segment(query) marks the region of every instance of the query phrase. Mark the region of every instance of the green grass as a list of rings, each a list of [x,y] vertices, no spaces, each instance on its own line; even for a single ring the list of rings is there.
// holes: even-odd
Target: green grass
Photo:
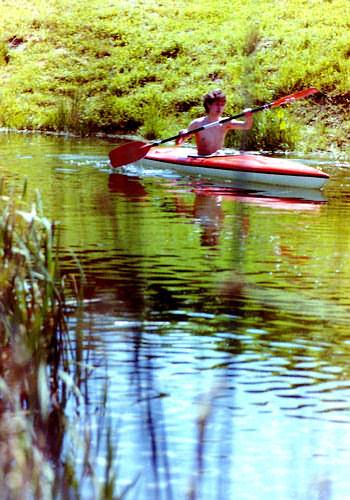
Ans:
[[[347,34],[350,26],[350,7],[347,0],[329,0],[322,3],[302,0],[252,0],[247,2],[226,0],[220,2],[184,0],[176,2],[146,0],[105,2],[101,0],[24,0],[14,8],[13,0],[3,0],[0,7],[1,38],[0,43],[0,126],[7,127],[65,131],[79,134],[108,133],[137,133],[149,138],[171,135],[202,113],[201,97],[209,88],[222,87],[229,97],[228,113],[234,113],[245,107],[258,105],[306,87],[315,86],[327,94],[328,98],[293,105],[284,116],[275,117],[272,110],[267,117],[257,119],[255,128],[245,141],[253,148],[313,149],[346,148],[350,124],[348,107],[350,80],[350,51]]]

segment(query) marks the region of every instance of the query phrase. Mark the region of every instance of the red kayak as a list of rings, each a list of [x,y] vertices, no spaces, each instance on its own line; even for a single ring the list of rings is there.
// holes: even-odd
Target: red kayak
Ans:
[[[239,153],[227,154],[223,153],[207,156],[198,156],[194,148],[170,147],[155,146],[151,148],[143,158],[136,163],[146,167],[167,168],[172,169],[186,174],[225,179],[243,183],[252,183],[313,189],[321,189],[329,178],[328,174],[316,168],[308,166],[294,160],[270,157],[257,154]]]

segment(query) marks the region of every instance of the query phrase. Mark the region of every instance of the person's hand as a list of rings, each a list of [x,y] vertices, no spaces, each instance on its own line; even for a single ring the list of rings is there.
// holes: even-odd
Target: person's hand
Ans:
[[[186,139],[188,136],[181,134],[185,134],[187,133],[187,129],[182,129],[184,130],[180,130],[179,134],[180,134],[178,138],[177,138],[175,142],[177,146],[179,146],[184,143]]]
[[[245,128],[248,130],[252,128],[253,124],[253,115],[252,110],[251,108],[247,108],[243,110],[244,114],[245,122]]]

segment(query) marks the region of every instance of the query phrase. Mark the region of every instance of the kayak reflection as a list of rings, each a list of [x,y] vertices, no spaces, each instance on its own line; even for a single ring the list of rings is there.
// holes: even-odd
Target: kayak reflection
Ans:
[[[215,246],[218,244],[220,229],[222,226],[225,215],[222,206],[224,202],[237,202],[243,205],[246,204],[257,205],[264,208],[291,211],[318,211],[321,205],[326,203],[326,199],[322,193],[314,190],[286,189],[274,189],[262,190],[260,185],[260,191],[248,190],[233,187],[226,185],[222,186],[215,184],[196,182],[191,184],[190,190],[195,194],[193,205],[189,205],[182,201],[179,195],[176,196],[176,202],[177,212],[192,215],[195,220],[200,224],[202,230],[201,237],[201,242],[203,246]],[[248,233],[249,228],[249,219],[247,213],[241,221],[243,235]]]
[[[190,178],[185,184],[182,180],[172,180],[171,187],[176,189],[177,186],[182,190],[186,187],[197,195],[219,197],[245,203],[259,204],[266,207],[291,210],[314,210],[318,208],[320,204],[326,203],[327,199],[321,191],[312,189],[306,189],[291,187],[280,187],[264,186],[260,184],[248,183],[250,184],[227,182],[223,184],[206,181],[197,181]],[[124,195],[128,198],[137,199],[144,199],[147,195],[147,191],[144,185],[143,178],[139,176],[121,173],[113,173],[109,175],[108,186],[111,192],[119,193]]]
[[[201,227],[200,240],[202,247],[216,247],[219,242],[219,238],[225,216],[223,208],[223,202],[231,202],[243,205],[254,205],[269,209],[289,211],[318,211],[327,200],[321,191],[317,190],[286,187],[273,187],[249,184],[249,189],[241,184],[229,182],[221,184],[208,181],[200,181],[190,178],[186,182],[181,178],[166,182],[173,199],[172,210],[178,214],[192,219]],[[109,176],[108,186],[110,192],[120,194],[131,201],[144,201],[148,196],[145,180],[140,176],[114,173]],[[242,227],[245,233],[249,228],[249,220],[246,216],[242,221]],[[194,198],[189,201],[188,193],[194,194]]]
[[[245,185],[236,183],[216,184],[205,182],[198,182],[193,184],[193,191],[207,196],[219,196],[225,199],[232,200],[244,203],[256,204],[267,207],[272,208],[292,210],[315,210],[322,204],[326,203],[327,199],[321,191],[310,189],[271,187],[254,184]]]

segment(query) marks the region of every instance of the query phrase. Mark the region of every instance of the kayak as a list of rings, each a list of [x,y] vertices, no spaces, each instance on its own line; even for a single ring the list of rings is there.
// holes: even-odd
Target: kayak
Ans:
[[[201,156],[196,154],[196,150],[192,148],[174,147],[151,147],[144,158],[138,161],[141,166],[171,169],[185,174],[219,178],[245,183],[252,183],[313,189],[321,189],[328,179],[330,175],[318,169],[293,160],[263,156],[258,154],[246,153],[218,153],[208,156]]]

